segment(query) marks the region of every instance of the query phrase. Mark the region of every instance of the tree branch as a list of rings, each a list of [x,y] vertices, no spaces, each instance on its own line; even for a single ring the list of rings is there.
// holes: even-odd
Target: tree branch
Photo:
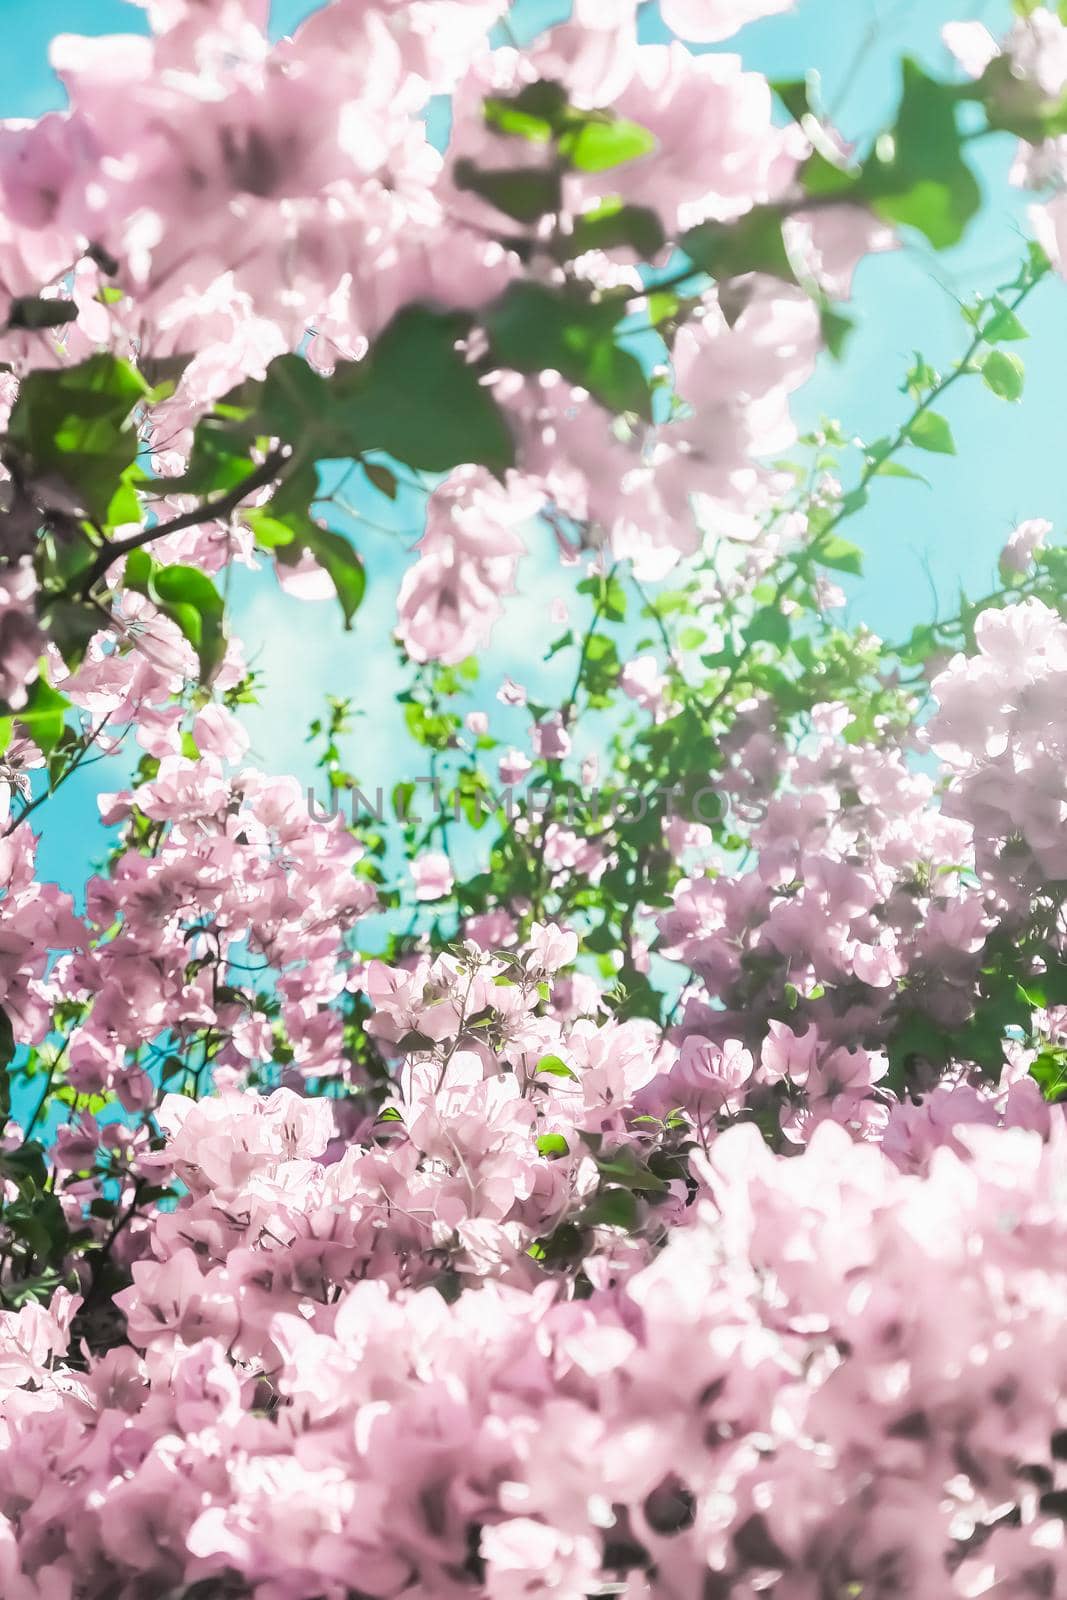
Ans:
[[[227,519],[249,495],[272,482],[292,455],[291,447],[283,445],[272,451],[250,475],[228,492],[170,520],[142,530],[124,539],[110,542],[101,551],[82,581],[81,594],[86,596],[117,559],[135,550],[172,534],[205,522]]]

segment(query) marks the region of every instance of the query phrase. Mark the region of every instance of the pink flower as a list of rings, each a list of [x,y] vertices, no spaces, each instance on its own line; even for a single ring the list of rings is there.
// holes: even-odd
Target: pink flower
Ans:
[[[423,901],[439,900],[451,894],[454,882],[452,868],[447,856],[441,852],[428,852],[417,858],[411,865],[411,874],[415,884],[416,899]]]
[[[1017,524],[1000,555],[1000,568],[1005,573],[1024,573],[1031,565],[1035,551],[1043,546],[1049,534],[1053,531],[1052,524],[1044,519],[1033,519]]]
[[[779,14],[792,8],[793,0],[661,0],[661,14],[666,25],[681,38],[695,42],[712,43],[726,39],[750,22],[762,17]]]
[[[571,749],[571,740],[560,713],[556,712],[534,725],[530,731],[534,752],[544,760],[564,759]]]
[[[534,923],[531,928],[528,941],[531,956],[530,961],[531,969],[549,975],[570,964],[576,959],[578,951],[578,939],[575,933],[560,928],[556,925]]]

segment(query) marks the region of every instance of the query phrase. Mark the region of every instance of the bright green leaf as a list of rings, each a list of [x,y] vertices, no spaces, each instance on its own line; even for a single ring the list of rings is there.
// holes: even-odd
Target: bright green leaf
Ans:
[[[615,117],[589,117],[566,131],[559,140],[560,153],[577,169],[587,172],[600,172],[648,154],[656,148],[656,139],[650,131],[627,119]]]
[[[982,375],[986,384],[998,397],[1014,402],[1021,399],[1025,382],[1025,370],[1022,360],[1013,353],[997,349],[990,352],[982,363]]]
[[[928,410],[921,413],[910,426],[907,437],[912,444],[928,452],[947,454],[956,454],[956,448],[950,426],[944,417],[937,413]]]
[[[13,713],[14,721],[22,727],[46,757],[50,755],[62,736],[65,723],[65,714],[71,705],[66,697],[52,688],[45,677],[41,674],[30,688],[26,705]]]
[[[547,1158],[556,1158],[566,1156],[569,1152],[569,1147],[564,1136],[558,1133],[552,1133],[538,1136],[537,1149],[539,1154]]]
[[[538,1061],[536,1072],[564,1078],[576,1079],[576,1075],[558,1055],[552,1054],[547,1054]]]

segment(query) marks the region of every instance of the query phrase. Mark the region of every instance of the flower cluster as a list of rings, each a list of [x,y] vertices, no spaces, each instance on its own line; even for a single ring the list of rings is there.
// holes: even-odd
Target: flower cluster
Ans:
[[[731,1131],[692,1164],[698,1197],[664,1249],[623,1279],[605,1281],[581,1300],[561,1301],[546,1283],[487,1282],[450,1302],[436,1290],[366,1277],[348,1237],[369,1224],[367,1195],[345,1167],[320,1165],[328,1118],[280,1091],[267,1101],[171,1115],[167,1157],[191,1184],[190,1197],[157,1227],[164,1261],[142,1261],[121,1300],[132,1343],[83,1364],[63,1357],[76,1300],[6,1314],[2,1362],[4,1451],[0,1465],[4,1590],[15,1600],[195,1592],[271,1597],[588,1595],[681,1596],[767,1587],[796,1598],[861,1589],[919,1594],[1053,1593],[1066,1577],[1062,1514],[1064,1243],[1063,1141],[1021,1131],[971,1131],[964,1156],[941,1150],[924,1177],[902,1175],[879,1153],[824,1128],[799,1160],[773,1156],[753,1129]]]
[[[1067,1129],[1067,777],[1067,561],[1047,521],[1021,523],[1001,555],[998,591],[892,648],[838,616],[863,554],[839,530],[905,450],[951,448],[940,393],[978,373],[1006,400],[1021,386],[1019,309],[1051,265],[1035,247],[1017,278],[966,312],[973,343],[945,379],[920,358],[904,383],[913,412],[851,465],[836,423],[797,441],[789,401],[835,334],[857,262],[908,226],[953,244],[975,209],[960,106],[1023,140],[1019,179],[1038,187],[1062,169],[1067,25],[1032,5],[1001,47],[970,24],[947,34],[969,82],[940,84],[909,61],[897,121],[864,155],[837,138],[807,84],[771,85],[714,45],[791,0],[660,0],[671,43],[649,43],[637,0],[585,0],[526,45],[499,0],[331,0],[275,44],[265,0],[145,0],[151,35],[52,43],[69,110],[0,129],[0,411],[0,793],[0,1594],[4,1600],[639,1600],[878,1600],[1054,1596],[1067,1586]],[[334,589],[350,624],[367,584],[351,540],[320,519],[345,496],[425,514],[396,599],[404,726],[424,755],[437,814],[416,819],[399,783],[388,826],[318,809],[296,779],[255,770],[242,714],[257,685],[215,579],[265,555],[294,596]],[[494,627],[547,533],[578,585],[547,608],[574,681],[521,662],[495,692],[507,737],[471,695]],[[123,772],[98,799],[110,846],[77,901],[37,878],[33,816],[84,762],[101,757]],[[332,695],[310,736],[333,799],[362,793],[343,749],[351,703]],[[549,798],[512,816],[491,790],[531,780]],[[1058,198],[1037,223],[1057,259]],[[603,816],[601,784],[627,800]]]

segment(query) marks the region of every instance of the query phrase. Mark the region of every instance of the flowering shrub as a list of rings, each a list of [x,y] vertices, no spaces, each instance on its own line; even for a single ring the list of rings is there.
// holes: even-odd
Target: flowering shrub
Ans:
[[[535,36],[500,0],[333,0],[276,43],[261,0],[146,0],[151,35],[52,41],[68,111],[0,128],[0,474],[0,1206],[0,1588],[5,1600],[338,1600],[402,1596],[827,1600],[1056,1595],[1067,1583],[1067,1141],[1066,556],[1046,520],[1020,523],[1002,552],[999,587],[894,644],[843,621],[841,588],[862,558],[843,530],[885,478],[956,447],[941,399],[960,381],[1018,400],[1026,302],[1063,270],[1067,23],[1031,2],[1001,44],[972,22],[945,30],[961,74],[946,82],[905,60],[895,118],[867,147],[849,146],[803,83],[770,84],[714,45],[790,0],[661,0],[670,43],[640,43],[634,0],[576,0],[569,20]],[[409,781],[371,810],[344,754],[352,703],[332,697],[309,735],[330,804],[252,766],[242,714],[259,685],[227,610],[229,569],[272,567],[292,608],[334,597],[351,627],[367,587],[361,536],[396,501],[420,528],[394,602],[403,734],[420,751],[435,810],[422,819]],[[859,260],[916,232],[936,250],[958,243],[981,203],[967,144],[1006,135],[1037,235],[1012,279],[964,306],[965,343],[944,374],[917,357],[886,436],[862,441],[831,422],[797,438],[789,399],[850,327],[842,310]],[[34,823],[60,786],[102,754],[125,762],[122,787],[98,798],[111,846],[76,901],[37,876]],[[528,598],[526,556],[560,562],[548,658],[567,666],[570,691],[483,681],[478,656]]]

